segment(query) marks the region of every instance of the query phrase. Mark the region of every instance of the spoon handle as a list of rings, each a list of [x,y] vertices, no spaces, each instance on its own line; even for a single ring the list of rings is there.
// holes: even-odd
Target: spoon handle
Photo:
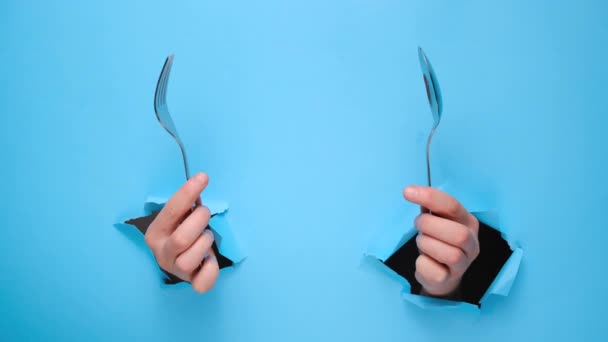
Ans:
[[[437,127],[437,125],[435,125],[432,129],[430,133],[427,142],[426,151],[426,155],[427,177],[427,182],[429,187],[433,186],[432,185],[431,178],[430,157],[430,146],[432,139],[433,136]],[[421,213],[428,213],[432,214],[432,212],[427,208],[421,207]]]

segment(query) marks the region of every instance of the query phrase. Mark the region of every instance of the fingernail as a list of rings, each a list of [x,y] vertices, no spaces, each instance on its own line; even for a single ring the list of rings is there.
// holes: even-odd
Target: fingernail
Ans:
[[[209,229],[205,229],[203,232],[203,233],[208,235],[213,239],[214,239],[214,235],[212,231]]]
[[[193,177],[196,182],[203,183],[205,181],[205,177],[206,178],[204,173],[198,173]]]
[[[409,186],[405,189],[405,193],[407,197],[413,198],[417,197],[418,193],[418,191],[415,187],[411,186]]]

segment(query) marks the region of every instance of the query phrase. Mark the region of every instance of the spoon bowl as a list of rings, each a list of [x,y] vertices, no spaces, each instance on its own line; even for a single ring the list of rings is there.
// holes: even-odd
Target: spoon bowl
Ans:
[[[437,127],[440,123],[443,107],[442,95],[436,75],[428,58],[420,46],[418,52],[419,56],[419,60],[423,74],[423,78],[425,85],[427,96],[433,117],[434,123],[433,127]]]

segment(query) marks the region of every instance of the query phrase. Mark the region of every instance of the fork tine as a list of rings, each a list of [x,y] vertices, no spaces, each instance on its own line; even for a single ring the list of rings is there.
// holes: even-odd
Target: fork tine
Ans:
[[[161,99],[163,103],[163,104],[167,104],[167,95],[168,85],[170,73],[170,68],[168,67],[166,71],[163,83],[163,95]]]
[[[166,103],[166,94],[167,86],[166,88],[168,78],[168,74],[166,65],[165,63],[165,67],[163,69],[161,81],[160,85],[160,89],[161,95],[159,99],[160,100],[160,104],[162,105]]]
[[[164,73],[165,75],[163,85],[163,93],[162,100],[163,104],[166,104],[166,95],[168,84],[169,76],[171,71],[173,58],[173,55],[170,55],[167,59],[165,64]]]
[[[163,72],[160,77],[157,86],[157,95],[155,100],[159,108],[165,102],[164,99],[166,95],[165,96],[164,89],[164,83],[165,73]]]
[[[159,85],[160,96],[159,97],[159,104],[163,106],[166,102],[166,92],[167,86],[166,88],[168,76],[166,65],[165,63],[165,66],[161,75],[161,77]]]
[[[158,81],[155,93],[155,107],[159,107],[166,104],[166,94],[167,86],[169,75],[171,69],[173,58],[173,54],[167,57],[165,62]]]
[[[157,82],[154,99],[155,111],[157,111],[161,104],[162,90],[162,82],[164,75],[164,74],[162,71],[161,74]]]
[[[164,76],[165,78],[164,67],[163,69],[163,73],[162,71],[157,84],[157,101],[159,104],[162,103],[163,92],[162,88],[163,90]]]

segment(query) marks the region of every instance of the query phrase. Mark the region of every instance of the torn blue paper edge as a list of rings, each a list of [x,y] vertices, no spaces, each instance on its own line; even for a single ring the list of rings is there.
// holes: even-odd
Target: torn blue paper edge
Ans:
[[[491,295],[507,296],[519,271],[523,256],[523,250],[505,235],[499,224],[497,210],[489,210],[478,200],[462,195],[447,183],[437,188],[458,198],[467,209],[481,221],[493,227],[502,233],[502,237],[509,245],[513,252],[480,301],[481,305]],[[378,260],[378,266],[390,271],[391,278],[399,278],[404,280],[401,276],[386,266],[384,262],[416,234],[417,230],[412,226],[404,232],[402,222],[413,222],[420,211],[419,207],[413,205],[399,219],[400,223],[383,227],[381,231],[370,243],[364,255]],[[412,294],[409,282],[403,281],[404,285],[401,294],[404,299],[423,309],[466,312],[479,312],[478,306],[469,303],[452,301],[424,296]]]
[[[205,200],[204,205],[208,207],[212,216],[209,223],[213,230],[216,243],[220,253],[232,261],[235,265],[243,261],[247,257],[239,241],[231,228],[226,216],[229,207],[227,201],[215,200]],[[122,231],[133,241],[137,244],[147,249],[141,235],[134,226],[123,223],[130,219],[143,216],[141,212],[128,215],[124,215],[122,220],[113,225]],[[152,212],[161,210],[167,201],[166,197],[158,196],[148,196],[144,204],[144,215],[150,215]]]

